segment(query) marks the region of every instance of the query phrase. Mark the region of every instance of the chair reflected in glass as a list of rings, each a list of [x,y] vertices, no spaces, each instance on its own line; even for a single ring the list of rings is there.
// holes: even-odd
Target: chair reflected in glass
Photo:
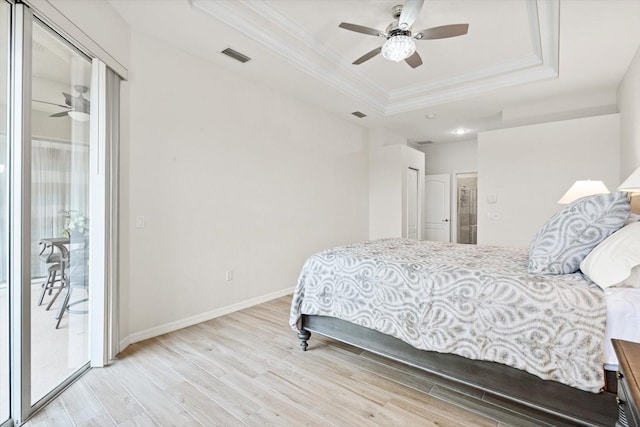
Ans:
[[[40,259],[48,265],[48,273],[45,281],[41,287],[42,287],[38,301],[39,306],[43,304],[44,298],[46,293],[52,295],[54,290],[56,291],[45,310],[49,310],[64,287],[65,285],[65,279],[66,261],[69,259],[67,246],[70,240],[66,237],[57,237],[55,238],[45,238],[40,240],[39,244],[41,248],[39,255]]]
[[[88,268],[88,248],[84,238],[79,242],[64,237],[52,238],[41,239],[40,243],[43,247],[39,256],[49,265],[47,280],[43,283],[38,305],[41,305],[47,291],[50,295],[56,291],[45,310],[49,310],[61,292],[65,291],[64,298],[58,309],[55,317],[56,321],[56,329],[58,329],[65,312],[72,314],[87,314],[87,308],[77,308],[88,301],[86,294],[80,299],[71,301],[71,296],[74,290],[87,290]]]

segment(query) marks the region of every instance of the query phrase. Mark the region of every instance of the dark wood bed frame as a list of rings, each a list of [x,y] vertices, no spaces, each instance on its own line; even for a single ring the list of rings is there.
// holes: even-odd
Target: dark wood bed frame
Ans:
[[[618,410],[615,392],[610,385],[609,390],[597,394],[584,391],[553,381],[546,381],[524,371],[496,363],[468,359],[460,356],[420,350],[394,337],[345,321],[331,317],[302,315],[303,330],[298,336],[302,350],[306,351],[311,332],[346,343],[371,352],[418,368],[435,375],[476,388],[504,399],[564,419],[569,422],[587,426],[614,426],[618,418]]]

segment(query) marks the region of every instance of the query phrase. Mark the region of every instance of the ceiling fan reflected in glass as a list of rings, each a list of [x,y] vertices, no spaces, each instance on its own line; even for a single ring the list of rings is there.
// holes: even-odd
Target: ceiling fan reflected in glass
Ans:
[[[65,109],[65,111],[52,114],[49,117],[61,117],[68,116],[77,121],[88,121],[90,118],[90,101],[83,95],[89,91],[88,87],[81,85],[76,85],[72,88],[79,94],[74,96],[65,92],[61,92],[65,99],[65,105],[39,100],[34,100],[34,102],[57,106]]]
[[[398,62],[404,60],[414,69],[422,64],[422,60],[416,49],[414,40],[429,40],[456,37],[467,34],[469,24],[454,24],[424,29],[413,34],[412,27],[423,5],[424,0],[406,0],[404,5],[397,5],[392,8],[392,16],[394,21],[383,31],[355,24],[342,22],[338,27],[359,33],[381,37],[386,39],[383,45],[365,54],[352,63],[358,65],[380,54],[386,59]]]

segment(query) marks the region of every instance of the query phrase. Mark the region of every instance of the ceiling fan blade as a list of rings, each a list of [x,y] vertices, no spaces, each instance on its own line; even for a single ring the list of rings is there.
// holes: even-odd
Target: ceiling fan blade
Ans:
[[[425,39],[438,39],[454,37],[463,35],[467,34],[468,30],[469,24],[451,24],[453,25],[448,25],[430,28],[417,32],[414,37],[418,40]]]
[[[398,21],[398,27],[402,30],[408,30],[412,26],[416,19],[423,5],[424,0],[405,0],[400,17]]]
[[[345,29],[356,32],[364,34],[377,36],[386,37],[386,34],[383,32],[372,28],[359,25],[355,24],[348,23],[342,22],[344,23],[339,24],[339,27]]]
[[[412,55],[405,59],[405,60],[411,67],[415,69],[417,67],[423,64],[422,60],[420,56],[417,51],[412,54]]]
[[[68,115],[68,111],[63,111],[63,112],[52,114],[48,117],[63,117]]]
[[[70,107],[72,103],[72,96],[70,94],[63,92],[62,91],[63,97],[64,95],[66,105]]]
[[[68,108],[68,106],[67,105],[63,105],[46,101],[44,101],[33,99],[32,101],[34,102],[51,105],[63,108]]]
[[[354,65],[358,65],[372,58],[381,53],[381,47],[377,47],[379,48],[374,49],[357,59],[353,62]]]

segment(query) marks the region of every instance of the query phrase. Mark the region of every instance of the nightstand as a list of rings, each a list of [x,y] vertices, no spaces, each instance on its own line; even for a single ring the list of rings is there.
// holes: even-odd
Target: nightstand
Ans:
[[[640,403],[640,344],[622,340],[612,339],[612,343],[616,353],[619,362],[618,371],[618,395],[619,419],[615,426],[621,426],[640,427],[640,414],[637,407]]]

